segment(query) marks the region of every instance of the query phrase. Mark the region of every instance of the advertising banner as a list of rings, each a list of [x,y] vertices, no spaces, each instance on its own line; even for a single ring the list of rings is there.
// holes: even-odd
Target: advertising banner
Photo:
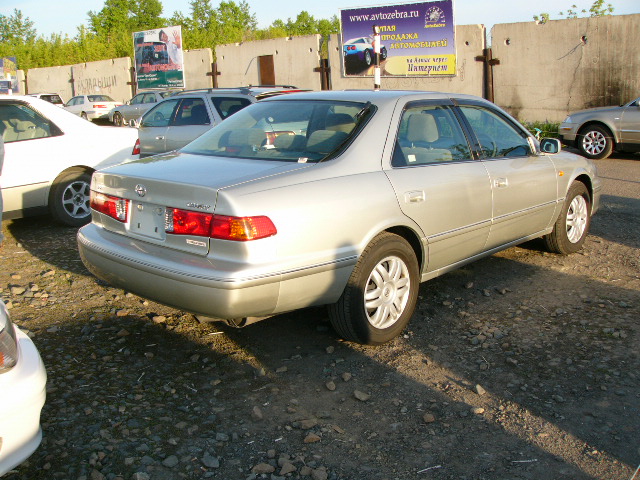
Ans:
[[[19,88],[17,76],[17,64],[16,57],[4,57],[0,59],[0,93],[7,94],[18,93]]]
[[[373,76],[375,58],[373,41],[373,27],[376,26],[380,32],[380,63],[382,76],[390,77],[397,76],[407,77],[420,76],[456,76],[456,66],[455,30],[453,0],[366,7],[341,10],[341,28],[343,52],[343,76]]]
[[[181,27],[177,25],[163,28],[133,33],[134,49],[134,55],[137,84],[137,89],[168,88],[185,88]]]

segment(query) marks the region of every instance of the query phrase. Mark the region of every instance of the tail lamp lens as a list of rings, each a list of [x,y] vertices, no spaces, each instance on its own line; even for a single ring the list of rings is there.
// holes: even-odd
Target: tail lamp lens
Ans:
[[[276,234],[277,230],[271,220],[267,216],[244,217],[238,217],[208,214],[199,212],[168,208],[166,212],[165,223],[167,233],[179,235],[193,235],[233,241],[249,241],[269,237]]]
[[[108,195],[93,191],[91,191],[91,208],[112,218],[121,222],[126,222],[128,218],[129,204],[128,200]]]

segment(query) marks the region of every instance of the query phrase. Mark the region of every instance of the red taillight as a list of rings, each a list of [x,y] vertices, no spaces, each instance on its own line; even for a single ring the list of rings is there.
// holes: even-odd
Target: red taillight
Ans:
[[[233,241],[248,241],[260,239],[275,235],[277,231],[271,220],[267,216],[244,217],[237,217],[207,214],[206,213],[175,209],[167,209],[166,222],[166,232],[171,234],[200,236]]]
[[[209,236],[211,230],[211,226],[213,215],[200,212],[174,209],[168,209],[166,213],[166,232],[169,233],[179,235]]]
[[[91,191],[91,200],[90,198],[91,208],[93,209],[123,223],[127,221],[129,208],[129,201],[127,200],[93,191]]]
[[[107,108],[107,106],[103,104],[94,104],[91,106],[95,109],[96,108]]]
[[[269,218],[265,216],[245,217],[233,217],[229,216],[215,215],[213,218],[213,223],[211,233],[211,238],[239,241],[248,241],[255,240],[272,236],[277,233],[277,229]]]
[[[140,141],[141,140],[137,139],[134,146],[132,153],[132,155],[140,155]]]

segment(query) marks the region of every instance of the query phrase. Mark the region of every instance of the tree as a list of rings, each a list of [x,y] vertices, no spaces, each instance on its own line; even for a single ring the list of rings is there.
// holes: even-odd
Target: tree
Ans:
[[[25,44],[33,42],[36,37],[36,31],[34,27],[34,22],[23,16],[22,12],[15,8],[12,15],[8,17],[0,14],[0,43],[21,44]]]
[[[589,14],[590,17],[596,17],[609,15],[613,14],[614,9],[613,5],[609,3],[605,4],[604,0],[595,0],[588,10],[583,9],[578,12],[578,8],[575,4],[571,6],[571,8],[567,10],[566,19],[577,18],[582,14]],[[541,13],[541,14],[532,16],[535,22],[542,23],[546,23],[550,18],[550,13]],[[565,16],[564,12],[559,12],[559,16]]]

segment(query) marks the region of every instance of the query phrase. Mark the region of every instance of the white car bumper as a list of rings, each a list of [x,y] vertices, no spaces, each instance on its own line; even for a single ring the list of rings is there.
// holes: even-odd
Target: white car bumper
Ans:
[[[0,476],[17,466],[29,457],[38,447],[42,438],[42,431],[40,425],[40,413],[45,401],[46,391],[46,370],[36,347],[26,334],[16,328],[16,334],[19,352],[18,363],[9,371],[0,375]]]

